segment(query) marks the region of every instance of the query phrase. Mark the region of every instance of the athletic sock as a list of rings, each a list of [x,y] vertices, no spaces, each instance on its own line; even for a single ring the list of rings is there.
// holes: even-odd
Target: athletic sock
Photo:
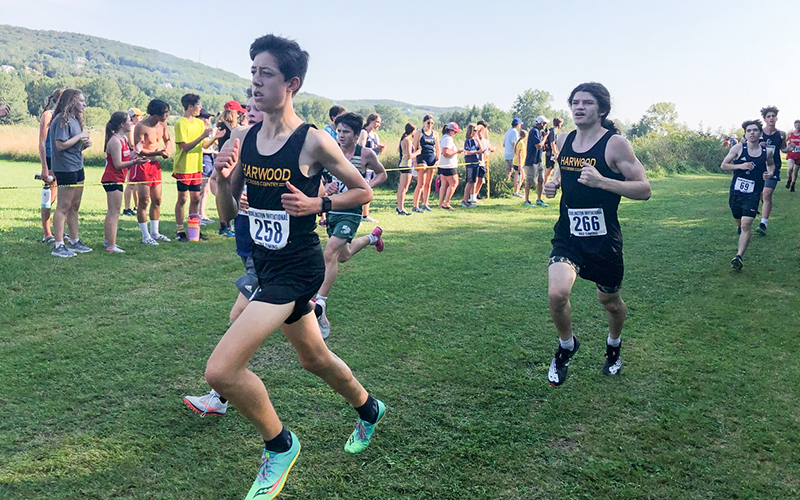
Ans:
[[[761,222],[760,223],[766,226],[768,223],[768,218],[761,218]]]
[[[150,232],[152,235],[156,235],[160,234],[159,231],[159,220],[151,220],[150,223]]]
[[[361,419],[369,423],[374,425],[377,421],[378,417],[378,409],[377,400],[373,398],[371,394],[368,394],[368,398],[364,404],[356,409]]]
[[[147,222],[143,222],[145,223],[139,223],[140,230],[142,235],[142,239],[146,240],[152,237],[151,236],[148,230],[148,226]]]
[[[612,339],[610,333],[607,339],[607,345],[611,346],[612,347],[619,347],[621,343],[621,336],[616,339]]]
[[[56,240],[54,243],[54,248],[58,248],[60,246],[65,246],[65,244],[63,240]]]
[[[574,335],[571,335],[570,340],[566,341],[559,339],[560,347],[567,350],[571,351],[574,349],[575,345],[574,339]]]
[[[369,240],[369,245],[374,245],[376,244],[378,240],[378,236],[371,234],[367,235],[367,236]]]
[[[277,453],[285,453],[292,447],[292,438],[290,433],[283,426],[281,432],[274,438],[268,441],[264,440],[265,449]]]
[[[180,224],[182,225],[176,225],[176,232],[181,233],[179,232],[184,232],[184,225]]]
[[[315,298],[316,299],[315,304],[314,311],[317,318],[321,317],[324,314],[327,298],[328,297],[317,294]]]

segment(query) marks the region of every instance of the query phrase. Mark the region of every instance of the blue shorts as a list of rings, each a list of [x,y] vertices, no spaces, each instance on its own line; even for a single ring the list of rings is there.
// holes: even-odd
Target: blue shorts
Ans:
[[[254,244],[250,233],[249,218],[247,215],[238,214],[234,220],[234,225],[236,248],[237,254],[241,257],[246,258],[252,256],[253,246]]]
[[[202,175],[205,177],[209,177],[212,175],[214,168],[214,156],[211,154],[203,154],[203,161],[202,159],[203,168]]]

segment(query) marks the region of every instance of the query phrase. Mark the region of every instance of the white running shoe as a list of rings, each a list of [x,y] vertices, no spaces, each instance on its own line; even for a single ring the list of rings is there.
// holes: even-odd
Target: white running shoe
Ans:
[[[125,251],[116,245],[109,247],[106,248],[106,253],[125,253]]]
[[[156,240],[151,237],[149,237],[141,240],[141,243],[144,244],[149,245],[158,246],[159,244]]]
[[[328,320],[326,315],[327,305],[326,301],[322,300],[317,300],[316,297],[313,301],[315,305],[319,305],[322,311],[321,315],[317,318],[319,324],[321,335],[323,339],[327,339],[329,337],[331,329],[329,320]]]
[[[152,235],[152,238],[158,241],[170,242],[172,240],[162,234],[158,233],[154,235]]]
[[[203,396],[186,396],[183,400],[188,407],[203,417],[207,415],[220,416],[225,415],[228,407],[228,402],[222,403],[219,395],[213,388],[209,393]]]

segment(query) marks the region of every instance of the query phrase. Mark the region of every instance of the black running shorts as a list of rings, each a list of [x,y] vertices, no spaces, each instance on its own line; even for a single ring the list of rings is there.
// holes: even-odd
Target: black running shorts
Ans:
[[[620,291],[624,273],[623,253],[610,250],[598,252],[587,251],[581,248],[581,244],[571,244],[572,239],[566,241],[554,239],[549,264],[564,262],[570,264],[581,278],[594,282],[602,293],[615,293]]]
[[[734,219],[740,219],[743,217],[750,217],[754,218],[757,216],[760,199],[760,193],[730,193],[729,198],[729,206]]]
[[[272,258],[266,253],[270,252],[257,244],[253,251],[253,257],[256,273],[258,277],[258,289],[250,300],[275,304],[285,304],[294,302],[294,309],[284,323],[289,324],[296,322],[303,316],[313,310],[310,301],[316,294],[324,281],[325,267],[323,255],[320,245],[318,244],[278,258]]]

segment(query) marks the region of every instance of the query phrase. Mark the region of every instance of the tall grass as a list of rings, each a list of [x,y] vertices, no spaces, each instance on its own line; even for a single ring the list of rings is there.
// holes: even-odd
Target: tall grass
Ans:
[[[39,162],[38,142],[39,132],[38,127],[19,125],[0,126],[0,158],[10,160]],[[83,152],[85,164],[93,166],[103,165],[105,161],[105,155],[103,151],[104,129],[90,128],[92,146]]]

